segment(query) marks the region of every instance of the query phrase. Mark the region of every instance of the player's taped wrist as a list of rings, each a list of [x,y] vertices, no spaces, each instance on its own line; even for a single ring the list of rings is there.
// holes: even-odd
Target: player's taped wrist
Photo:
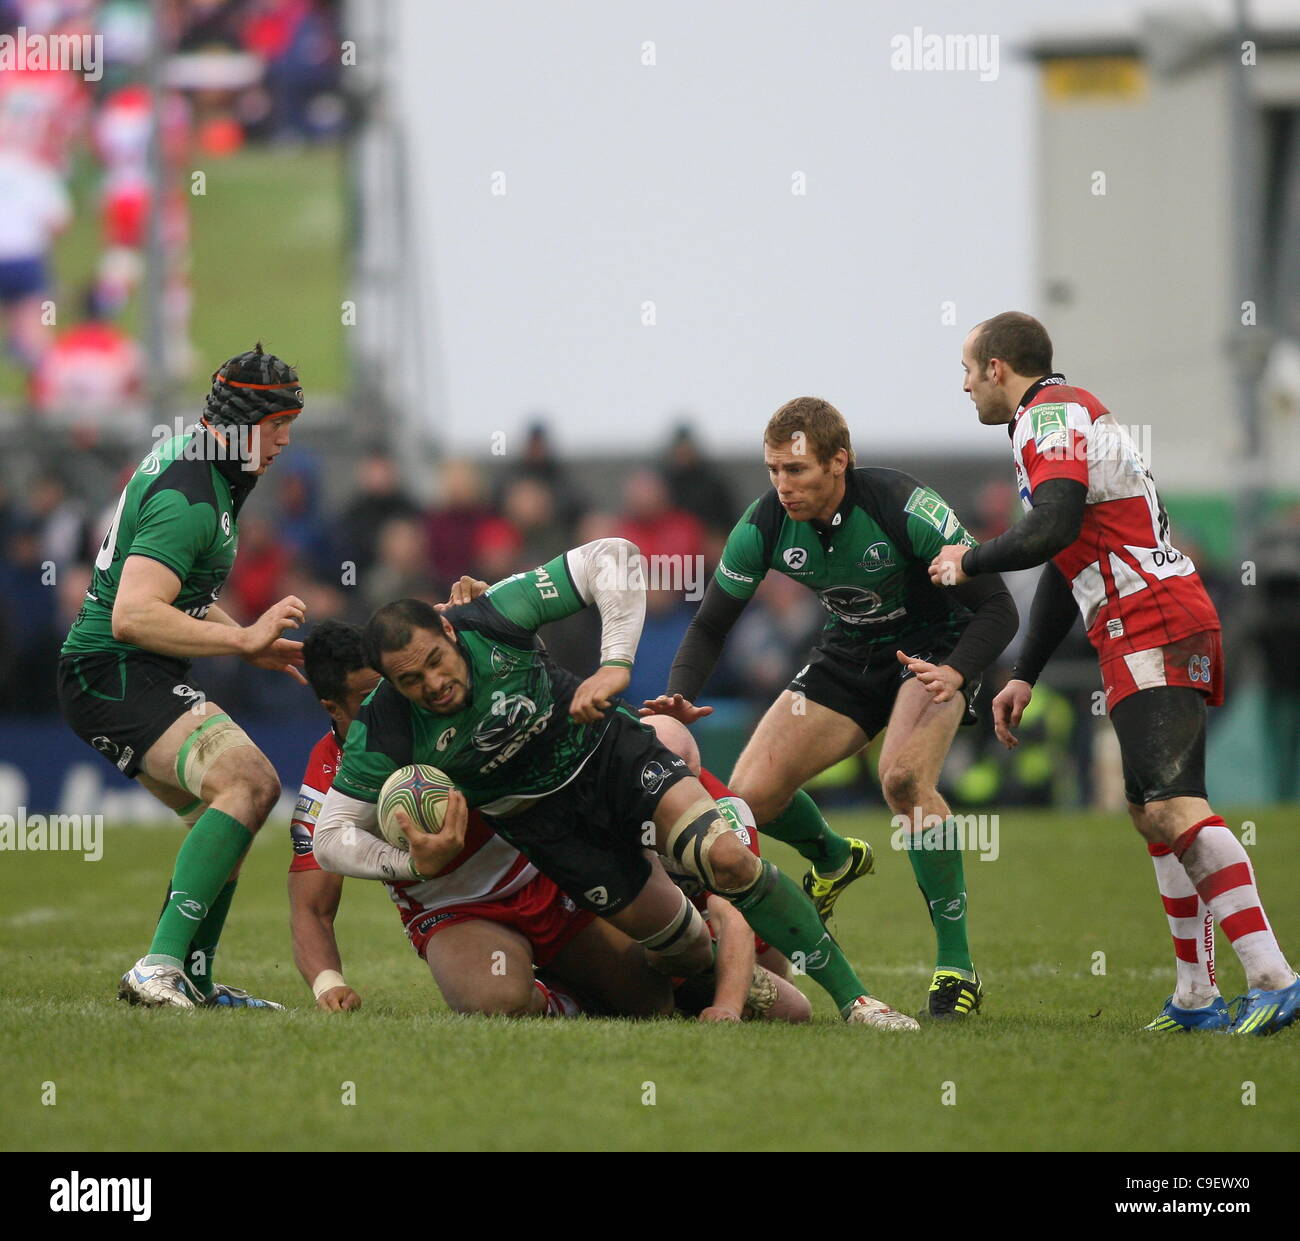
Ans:
[[[328,969],[320,972],[311,984],[314,996],[318,1000],[327,991],[347,985],[341,973],[332,969]]]

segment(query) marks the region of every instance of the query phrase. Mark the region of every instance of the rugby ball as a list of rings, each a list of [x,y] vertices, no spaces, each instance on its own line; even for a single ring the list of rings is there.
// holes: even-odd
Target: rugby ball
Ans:
[[[454,786],[444,772],[430,765],[417,764],[397,769],[383,784],[377,804],[379,831],[388,843],[402,850],[408,850],[408,841],[396,819],[395,811],[401,809],[414,825],[434,835],[441,831],[445,817],[448,791]]]

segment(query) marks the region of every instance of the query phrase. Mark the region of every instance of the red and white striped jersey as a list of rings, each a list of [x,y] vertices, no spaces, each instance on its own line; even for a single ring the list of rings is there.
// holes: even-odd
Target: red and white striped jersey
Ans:
[[[440,874],[429,880],[384,883],[392,898],[403,909],[430,912],[458,905],[500,900],[520,890],[539,874],[528,859],[491,830],[478,810],[471,810],[464,849]],[[294,853],[289,872],[320,869],[312,849],[312,836],[323,802],[340,764],[341,749],[332,731],[318,741],[311,752],[291,823],[291,835]]]
[[[1121,425],[1091,392],[1068,385],[1063,376],[1054,373],[1030,387],[1010,426],[1019,493],[1028,510],[1033,490],[1048,479],[1067,478],[1087,486],[1086,506],[1079,537],[1052,560],[1070,583],[1090,640],[1102,659],[1167,645],[1195,633],[1220,629],[1219,619],[1190,558],[1169,542],[1168,519],[1149,470],[1129,429]]]

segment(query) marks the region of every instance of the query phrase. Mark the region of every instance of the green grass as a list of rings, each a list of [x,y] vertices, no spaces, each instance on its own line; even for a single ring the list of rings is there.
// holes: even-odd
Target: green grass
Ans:
[[[340,305],[345,296],[344,174],[341,150],[327,146],[309,149],[249,148],[226,159],[193,154],[180,179],[189,207],[190,235],[191,337],[197,358],[186,389],[191,398],[207,390],[211,370],[227,357],[250,347],[260,334],[269,348],[294,362],[313,391],[339,393],[346,389],[346,358]],[[100,169],[84,154],[76,161],[69,185],[74,204],[74,221],[53,248],[58,329],[63,331],[79,319],[82,289],[92,280],[103,247],[98,205]],[[0,399],[16,400],[24,390],[17,370],[0,355]],[[144,330],[143,300],[138,292],[124,310],[120,325],[133,334]],[[196,170],[207,178],[203,195],[189,193]]]
[[[966,1025],[893,1036],[842,1026],[818,992],[813,1026],[704,1027],[691,1022],[546,1021],[458,1018],[447,1013],[379,885],[349,880],[338,925],[346,970],[366,1006],[351,1016],[319,1014],[291,962],[283,879],[289,848],[282,826],[266,829],[250,857],[222,952],[220,977],[293,1006],[289,1013],[140,1011],[113,999],[117,975],[145,949],[179,830],[110,829],[99,863],[57,854],[6,854],[0,874],[0,1033],[6,1051],[0,1093],[4,1148],[46,1150],[505,1149],[1294,1150],[1300,1143],[1300,1094],[1294,1088],[1297,1032],[1265,1040],[1140,1034],[1169,991],[1172,970],[1167,934],[1146,855],[1129,828],[1114,817],[1012,811],[1002,816],[1000,859],[967,862],[977,960],[987,982],[986,1012]],[[883,813],[836,818],[876,841],[880,873],[859,883],[842,901],[840,936],[874,990],[899,1007],[919,1008],[928,979],[931,935],[905,859],[889,849]],[[1283,809],[1236,813],[1229,821],[1255,820],[1259,842],[1251,849],[1273,924],[1292,953],[1300,956],[1300,812]],[[1221,941],[1223,990],[1239,991],[1241,972]],[[775,844],[769,853],[795,874],[803,867]],[[44,1082],[55,1083],[57,1105],[40,1102]],[[956,1084],[955,1105],[940,1102],[945,1082]],[[1106,953],[1105,975],[1091,972],[1096,951]],[[1242,1105],[1245,1082],[1254,1082],[1256,1103]],[[348,1082],[355,1085],[355,1105],[341,1102]],[[654,1084],[654,1106],[642,1104],[647,1082]]]

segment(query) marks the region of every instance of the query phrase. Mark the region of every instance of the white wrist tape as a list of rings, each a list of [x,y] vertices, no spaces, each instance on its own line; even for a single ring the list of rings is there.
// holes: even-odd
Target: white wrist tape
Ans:
[[[344,978],[338,971],[328,969],[319,973],[312,984],[312,988],[315,998],[319,999],[323,993],[337,987],[346,986]]]

